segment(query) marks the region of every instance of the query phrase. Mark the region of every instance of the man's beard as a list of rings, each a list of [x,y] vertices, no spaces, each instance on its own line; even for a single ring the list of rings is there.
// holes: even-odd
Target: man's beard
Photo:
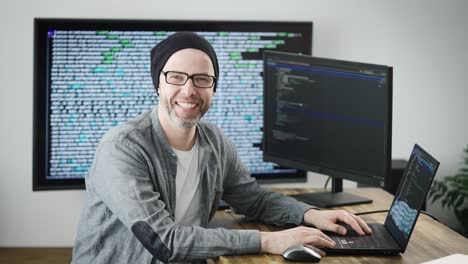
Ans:
[[[196,125],[198,122],[204,115],[207,111],[207,109],[202,109],[201,107],[201,111],[194,117],[189,119],[185,118],[179,117],[174,109],[171,109],[169,104],[167,105],[166,106],[166,110],[171,121],[173,121],[177,126],[185,128],[190,128]]]

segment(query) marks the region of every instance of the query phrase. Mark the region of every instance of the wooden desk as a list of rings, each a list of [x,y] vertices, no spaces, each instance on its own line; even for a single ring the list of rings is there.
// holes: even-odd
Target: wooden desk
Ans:
[[[468,254],[468,240],[442,224],[425,215],[421,214],[411,237],[405,253],[395,256],[327,256],[322,259],[320,263],[419,263],[435,259],[456,253]],[[339,209],[345,209],[353,213],[378,210],[389,210],[393,196],[379,188],[360,188],[358,189],[346,189],[347,192],[370,198],[374,201],[369,204],[341,207]],[[218,211],[210,226],[215,227],[222,227],[240,229],[257,229],[263,231],[275,231],[281,229],[248,221],[242,216],[222,211]],[[224,256],[214,259],[214,263],[230,263],[228,264],[241,263],[245,264],[252,263],[293,263],[295,262],[285,261],[282,256],[266,254],[258,255],[232,256]],[[373,222],[384,223],[387,213],[376,213],[378,214],[363,215],[362,218],[367,222]],[[314,190],[286,189],[272,189],[275,191],[290,194]]]
[[[420,215],[406,251],[403,255],[386,257],[366,256],[325,256],[320,263],[419,263],[457,253],[468,254],[468,240],[445,226],[424,215]],[[70,263],[72,248],[0,248],[0,263],[15,263],[30,264],[53,263]],[[345,191],[373,199],[373,203],[362,205],[342,207],[353,213],[375,210],[382,210],[389,209],[393,198],[390,194],[378,188],[362,188],[360,189],[349,189]],[[247,221],[244,216],[218,211],[210,226],[240,229],[256,229],[264,231],[272,231],[281,230],[279,228]],[[238,263],[248,264],[267,263],[295,263],[286,261],[280,256],[263,254],[261,255],[229,256],[224,256],[208,261],[208,263],[227,263],[231,264]],[[387,214],[385,213],[362,216],[365,221],[383,223]],[[277,191],[288,194],[302,192],[306,190],[292,189],[273,189]]]
[[[3,264],[61,264],[70,263],[72,254],[72,248],[0,248],[0,263]]]

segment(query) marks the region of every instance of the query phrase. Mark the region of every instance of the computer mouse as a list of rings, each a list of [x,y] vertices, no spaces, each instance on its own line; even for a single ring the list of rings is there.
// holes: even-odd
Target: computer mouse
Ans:
[[[302,262],[319,262],[321,259],[321,255],[317,253],[317,252],[303,244],[298,244],[296,245],[291,246],[286,250],[284,251],[282,255],[286,260]]]

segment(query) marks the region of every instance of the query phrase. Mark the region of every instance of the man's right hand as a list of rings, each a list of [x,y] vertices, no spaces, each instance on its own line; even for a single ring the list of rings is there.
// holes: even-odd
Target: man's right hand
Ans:
[[[314,246],[318,246],[332,248],[335,246],[335,242],[321,231],[317,229],[303,226],[292,228],[281,231],[273,232],[261,232],[261,253],[268,253],[280,255],[289,247],[293,245],[300,244],[305,244],[310,246],[318,253],[323,257],[326,253]]]

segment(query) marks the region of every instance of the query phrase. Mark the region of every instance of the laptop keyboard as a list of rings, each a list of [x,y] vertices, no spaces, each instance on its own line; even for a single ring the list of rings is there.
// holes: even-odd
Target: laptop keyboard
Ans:
[[[393,244],[388,240],[392,239],[388,233],[384,228],[376,228],[373,226],[371,226],[372,231],[372,235],[360,236],[349,226],[345,226],[347,229],[347,234],[344,236],[335,234],[330,237],[334,240],[336,244],[336,248],[357,248],[355,249],[364,248],[374,249],[385,248],[389,248]]]

